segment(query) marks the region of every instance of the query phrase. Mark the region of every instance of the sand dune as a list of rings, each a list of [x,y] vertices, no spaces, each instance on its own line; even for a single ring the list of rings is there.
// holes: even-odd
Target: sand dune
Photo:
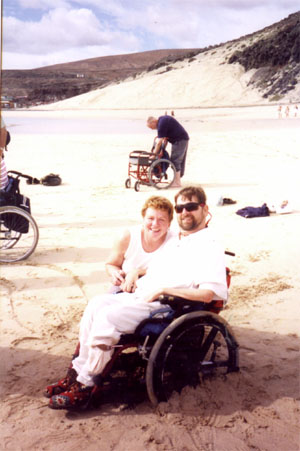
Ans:
[[[44,109],[64,110],[69,109],[152,109],[197,108],[256,105],[267,105],[274,104],[275,99],[267,99],[263,97],[263,92],[255,88],[250,82],[257,70],[253,69],[246,72],[241,64],[228,64],[228,60],[233,53],[249,44],[249,38],[245,38],[239,41],[224,44],[216,48],[203,52],[192,58],[179,61],[139,75],[116,84],[112,84],[104,88],[95,90],[51,105],[40,107]],[[281,103],[299,102],[300,96],[300,83],[294,88],[279,98]],[[264,38],[257,33],[255,39]],[[252,44],[254,38],[250,38]]]
[[[54,104],[52,108],[59,109],[100,109],[181,108],[194,108],[214,106],[242,105],[264,103],[260,94],[247,86],[251,73],[246,74],[241,65],[237,64],[230,65],[225,63],[227,53],[222,48],[199,55],[190,62],[178,62],[172,65],[172,71],[161,68],[141,75],[135,79],[130,79],[118,84],[113,84],[105,88],[97,90]]]

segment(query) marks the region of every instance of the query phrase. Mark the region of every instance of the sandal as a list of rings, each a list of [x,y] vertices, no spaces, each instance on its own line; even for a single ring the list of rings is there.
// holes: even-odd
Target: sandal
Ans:
[[[91,398],[92,393],[94,386],[87,386],[79,382],[74,382],[69,388],[69,390],[57,395],[52,396],[49,403],[49,407],[53,409],[65,409],[80,408],[78,407],[84,408],[88,405]]]
[[[59,394],[64,392],[69,389],[70,386],[75,382],[78,375],[76,371],[72,368],[69,368],[67,374],[65,378],[61,379],[57,382],[47,386],[43,393],[44,397],[50,398],[55,395],[59,395]]]

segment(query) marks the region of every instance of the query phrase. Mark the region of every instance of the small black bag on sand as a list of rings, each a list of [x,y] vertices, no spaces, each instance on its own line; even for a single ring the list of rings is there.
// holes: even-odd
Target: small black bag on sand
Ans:
[[[51,173],[41,179],[40,182],[41,183],[44,185],[51,186],[55,186],[60,185],[62,181],[61,177],[57,174],[55,174]]]

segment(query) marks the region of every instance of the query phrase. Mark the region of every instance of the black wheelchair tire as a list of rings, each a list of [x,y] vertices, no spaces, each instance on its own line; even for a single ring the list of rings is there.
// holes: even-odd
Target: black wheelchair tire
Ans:
[[[31,215],[27,212],[20,208],[12,206],[5,206],[0,208],[0,263],[11,263],[23,260],[29,257],[34,251],[37,245],[39,237],[39,232],[37,224]],[[13,221],[17,227],[19,222],[25,222],[28,228],[26,232],[22,234],[22,229],[14,228]]]
[[[174,165],[170,160],[164,159],[158,159],[153,161],[149,168],[148,173],[148,177],[150,185],[158,189],[166,189],[170,187],[173,182],[175,177],[176,169]],[[166,172],[159,173],[159,167],[162,165],[168,165]],[[168,175],[167,173],[168,170]]]
[[[228,324],[224,319],[213,313],[201,311],[186,314],[173,321],[162,333],[157,340],[151,351],[146,371],[146,385],[149,399],[153,405],[168,400],[174,391],[180,392],[187,385],[197,386],[200,382],[199,374],[210,375],[220,369],[222,373],[238,371],[238,345]],[[218,356],[218,347],[222,347]],[[217,335],[221,343],[216,340]]]

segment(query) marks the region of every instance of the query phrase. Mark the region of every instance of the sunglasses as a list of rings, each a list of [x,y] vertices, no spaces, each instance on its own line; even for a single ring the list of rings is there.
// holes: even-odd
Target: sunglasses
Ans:
[[[195,211],[197,210],[199,206],[203,206],[202,207],[206,204],[202,204],[195,202],[187,202],[189,203],[175,205],[175,209],[176,213],[182,213],[184,209],[188,212]]]

